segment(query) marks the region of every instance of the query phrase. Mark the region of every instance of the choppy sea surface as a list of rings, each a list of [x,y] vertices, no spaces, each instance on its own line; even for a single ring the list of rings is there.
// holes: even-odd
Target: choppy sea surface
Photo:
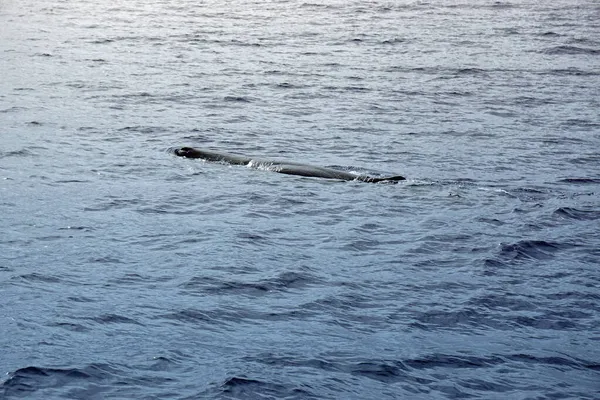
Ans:
[[[293,0],[213,1],[2,0],[0,8],[0,399],[600,399],[600,3],[596,1],[297,1]],[[400,184],[371,184],[282,175],[267,171],[176,157],[172,150],[179,146],[192,146],[377,175],[400,174],[409,178]]]

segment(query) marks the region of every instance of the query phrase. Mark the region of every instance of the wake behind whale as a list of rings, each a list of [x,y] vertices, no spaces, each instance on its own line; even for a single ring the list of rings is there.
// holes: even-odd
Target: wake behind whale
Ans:
[[[197,158],[209,161],[224,162],[235,165],[245,165],[255,167],[259,167],[263,166],[268,170],[284,174],[342,180],[348,181],[355,180],[372,183],[385,182],[395,183],[406,179],[402,176],[380,177],[373,177],[366,175],[358,175],[330,168],[321,167],[298,163],[274,160],[272,161],[259,160],[245,156],[227,153],[189,147],[183,147],[175,150],[174,152],[177,156],[189,158]]]

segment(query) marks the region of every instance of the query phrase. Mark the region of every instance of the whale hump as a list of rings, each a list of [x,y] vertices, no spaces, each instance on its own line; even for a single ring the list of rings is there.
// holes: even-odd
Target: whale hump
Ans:
[[[396,182],[405,180],[407,179],[403,176],[397,175],[399,176],[384,177],[378,178],[380,177],[366,177],[365,181],[368,182],[374,183],[385,182]]]

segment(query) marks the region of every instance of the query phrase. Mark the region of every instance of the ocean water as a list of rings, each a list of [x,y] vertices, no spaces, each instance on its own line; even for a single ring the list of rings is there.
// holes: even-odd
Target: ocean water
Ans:
[[[297,1],[293,0],[213,1],[2,0],[0,8],[0,399],[599,399],[600,390],[600,2],[593,0],[523,1]],[[288,160],[374,175],[402,174],[409,179],[397,184],[371,184],[282,175],[263,170],[175,157],[172,150],[179,146],[193,146],[272,159]]]

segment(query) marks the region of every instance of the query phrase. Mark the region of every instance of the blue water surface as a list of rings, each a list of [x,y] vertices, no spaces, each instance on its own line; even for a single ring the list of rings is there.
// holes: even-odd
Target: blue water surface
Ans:
[[[598,399],[600,394],[600,6],[597,1],[344,1],[305,2],[292,0],[216,1],[8,0],[0,8],[0,398],[75,399]],[[278,174],[267,170],[176,157],[172,151],[182,145],[341,169],[358,174],[407,176],[398,184],[350,182]]]

